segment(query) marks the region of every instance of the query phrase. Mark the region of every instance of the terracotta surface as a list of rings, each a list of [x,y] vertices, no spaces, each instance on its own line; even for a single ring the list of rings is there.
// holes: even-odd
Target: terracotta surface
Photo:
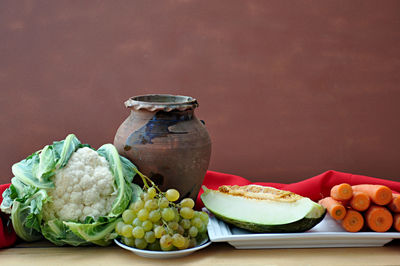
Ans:
[[[210,169],[240,175],[253,180],[276,182],[294,182],[331,169],[391,179],[400,181],[400,87],[400,1],[183,1],[7,1],[0,1],[0,148],[0,180],[5,183],[11,176],[10,166],[51,141],[62,139],[72,131],[84,142],[88,142],[97,147],[106,142],[112,142],[116,130],[129,113],[122,103],[131,96],[152,93],[167,93],[193,96],[200,102],[197,116],[205,121],[213,143]]]
[[[126,101],[125,105],[131,112],[124,122],[119,126],[113,142],[119,153],[133,162],[143,174],[150,178],[162,191],[175,187],[180,193],[180,198],[192,198],[195,202],[209,165],[211,152],[211,140],[206,128],[196,116],[197,101],[193,97],[164,95],[149,95],[133,97]]]

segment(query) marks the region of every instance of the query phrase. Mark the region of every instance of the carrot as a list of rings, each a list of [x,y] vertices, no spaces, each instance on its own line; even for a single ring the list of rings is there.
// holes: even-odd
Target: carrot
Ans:
[[[333,218],[336,220],[340,220],[343,219],[346,213],[346,210],[343,204],[336,200],[331,197],[327,197],[322,199],[319,201],[319,204],[326,208],[328,212],[331,216]]]
[[[330,195],[333,199],[342,201],[346,201],[350,199],[351,199],[353,193],[352,192],[352,188],[349,184],[345,183],[341,183],[341,184],[336,185],[331,188]]]
[[[394,215],[394,219],[393,226],[396,231],[400,232],[400,213],[398,213]]]
[[[365,214],[365,218],[368,228],[376,232],[385,232],[391,228],[393,223],[393,217],[389,210],[386,208],[382,206],[373,205],[372,204]]]
[[[392,199],[390,203],[389,202],[388,207],[392,212],[399,213],[400,213],[400,194],[392,194]]]
[[[350,209],[348,209],[345,216],[342,221],[341,224],[344,229],[349,232],[356,232],[360,231],[363,227],[364,225],[364,219],[362,215],[357,211]]]
[[[363,185],[356,185],[352,186],[353,191],[359,192],[363,192],[367,193],[370,198],[372,202],[378,205],[385,205],[389,203],[392,199],[392,193],[391,189],[386,186],[380,185],[361,184]]]
[[[349,204],[354,210],[360,211],[364,211],[368,209],[370,205],[370,199],[368,195],[364,192],[356,191],[358,192],[354,192]]]

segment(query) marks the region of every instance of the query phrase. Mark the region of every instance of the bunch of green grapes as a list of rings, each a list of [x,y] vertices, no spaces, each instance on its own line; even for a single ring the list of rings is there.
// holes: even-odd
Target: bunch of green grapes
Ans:
[[[131,204],[128,209],[123,212],[122,217],[122,221],[118,222],[115,229],[124,244],[135,248],[142,249],[169,251],[177,249],[185,249],[195,247],[199,242],[204,240],[207,236],[207,226],[209,218],[207,213],[193,210],[195,203],[191,198],[185,198],[178,202],[180,195],[176,189],[169,189],[165,192],[160,191],[150,180],[153,186],[149,187],[144,179],[145,189],[139,199]],[[140,174],[143,178],[148,178]]]

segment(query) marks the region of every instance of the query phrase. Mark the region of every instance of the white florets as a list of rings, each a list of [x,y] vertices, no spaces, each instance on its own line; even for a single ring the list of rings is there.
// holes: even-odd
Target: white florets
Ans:
[[[83,147],[74,152],[65,167],[56,171],[54,178],[55,189],[48,192],[52,200],[43,207],[45,220],[56,218],[63,220],[76,220],[83,222],[87,216],[91,216],[96,219],[101,216],[105,216],[110,212],[112,205],[117,193],[114,184],[114,179],[109,168],[109,164],[105,158],[101,156],[95,151],[87,147]]]

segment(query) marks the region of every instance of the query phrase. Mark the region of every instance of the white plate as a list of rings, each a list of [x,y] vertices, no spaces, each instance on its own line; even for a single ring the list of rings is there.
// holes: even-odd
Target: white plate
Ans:
[[[176,258],[186,256],[191,254],[196,251],[204,248],[210,245],[211,241],[207,239],[204,242],[197,246],[193,248],[181,250],[173,251],[154,251],[137,249],[126,245],[122,243],[115,239],[114,242],[119,246],[134,253],[139,256],[149,258],[161,259]]]
[[[209,237],[212,242],[227,242],[238,249],[284,248],[310,248],[333,247],[371,247],[382,246],[387,243],[396,238],[400,238],[400,233],[396,232],[387,232],[383,233],[371,232],[361,232],[353,233],[347,232],[334,220],[328,215],[316,226],[307,232],[299,233],[254,233],[228,225],[210,214],[210,221],[208,225],[208,231]]]

